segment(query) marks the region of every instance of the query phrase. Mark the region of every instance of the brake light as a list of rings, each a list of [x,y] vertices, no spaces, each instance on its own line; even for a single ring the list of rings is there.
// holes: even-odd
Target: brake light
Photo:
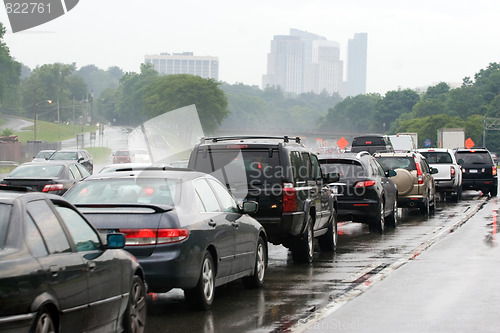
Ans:
[[[416,166],[417,172],[417,176],[418,184],[423,184],[423,178],[422,171],[420,165],[417,161],[416,158],[414,158]]]
[[[283,186],[283,212],[292,212],[297,210],[297,202],[296,189],[294,188],[292,183],[284,183]]]
[[[367,180],[369,181],[359,181],[355,184],[355,188],[361,188],[370,187],[375,185],[375,181],[371,180]]]
[[[492,175],[496,175],[497,174],[497,170],[496,166],[493,166],[492,169]]]
[[[455,172],[456,172],[454,167],[452,166],[450,166],[450,172],[451,178],[454,178],[455,176]]]
[[[42,191],[43,192],[47,192],[58,191],[63,190],[64,187],[63,184],[48,184],[46,185],[45,185]]]
[[[189,230],[185,229],[120,229],[120,232],[124,233],[126,238],[126,245],[129,246],[154,245],[172,243],[181,241],[185,239],[189,236]]]
[[[233,145],[227,145],[226,148],[229,149],[247,149],[248,147],[248,145],[244,144],[237,144]]]

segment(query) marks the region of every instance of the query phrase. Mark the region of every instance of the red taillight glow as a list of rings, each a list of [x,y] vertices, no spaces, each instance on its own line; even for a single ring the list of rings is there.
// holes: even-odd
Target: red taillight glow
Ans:
[[[294,188],[292,183],[284,183],[283,186],[283,211],[286,212],[291,212],[296,211],[297,207],[297,196],[295,188]]]
[[[423,178],[422,171],[420,165],[416,159],[415,157],[415,161],[417,172],[418,185],[419,184],[423,184]]]
[[[452,166],[450,166],[450,172],[451,178],[454,178],[455,176],[455,168]]]
[[[63,190],[64,187],[63,184],[48,184],[46,185],[45,185],[42,191],[43,192],[47,192],[58,191]]]
[[[375,185],[375,181],[371,180],[367,180],[369,181],[360,181],[355,184],[355,188],[359,188],[370,187]]]
[[[120,232],[124,233],[126,238],[126,246],[133,246],[150,245],[172,243],[181,241],[185,239],[189,236],[189,230],[185,229],[120,229]]]
[[[493,166],[492,169],[492,175],[496,175],[497,174],[497,170],[496,166]]]

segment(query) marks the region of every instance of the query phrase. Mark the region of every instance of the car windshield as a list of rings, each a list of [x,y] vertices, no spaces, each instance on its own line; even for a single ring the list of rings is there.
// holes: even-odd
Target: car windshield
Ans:
[[[49,159],[52,160],[77,160],[77,153],[75,152],[56,152],[52,154]]]
[[[117,156],[128,156],[130,155],[129,151],[118,151],[114,154]]]
[[[426,158],[428,163],[431,164],[448,164],[452,163],[452,159],[449,153],[445,152],[421,152],[422,155]]]
[[[64,166],[62,165],[54,165],[42,163],[38,164],[23,165],[19,166],[10,173],[7,177],[30,177],[34,178],[53,177],[57,177],[61,172]]]
[[[66,194],[65,198],[74,204],[150,204],[175,206],[175,195],[181,182],[175,179],[151,178],[143,178],[137,177],[135,178],[126,178],[102,179],[85,181],[76,185],[71,191]]]
[[[52,155],[53,151],[40,151],[36,156],[36,158],[42,159],[46,159],[48,158]]]
[[[415,162],[413,158],[411,157],[377,157],[377,160],[381,165],[385,171],[390,170],[394,170],[400,168],[408,170],[415,170],[416,168]]]
[[[459,163],[460,164],[493,164],[491,157],[489,153],[485,151],[478,151],[472,152],[466,151],[468,152],[457,152],[456,156]]]
[[[11,205],[0,203],[0,249],[4,248],[5,244],[6,237],[11,209]]]
[[[344,178],[359,178],[366,177],[367,173],[363,167],[358,161],[350,160],[320,160],[321,167],[324,173],[338,173],[341,179]]]

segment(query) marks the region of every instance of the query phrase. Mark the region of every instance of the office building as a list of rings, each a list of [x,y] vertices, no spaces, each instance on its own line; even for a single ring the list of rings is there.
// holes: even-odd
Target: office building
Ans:
[[[152,64],[155,70],[161,75],[184,74],[188,74],[200,76],[204,78],[210,78],[219,81],[219,61],[217,57],[205,56],[194,56],[192,52],[184,52],[182,53],[162,53],[158,55],[146,55],[144,62]]]
[[[366,93],[367,69],[367,33],[356,33],[353,39],[348,39],[348,49],[347,72],[347,87],[349,96],[354,96]]]

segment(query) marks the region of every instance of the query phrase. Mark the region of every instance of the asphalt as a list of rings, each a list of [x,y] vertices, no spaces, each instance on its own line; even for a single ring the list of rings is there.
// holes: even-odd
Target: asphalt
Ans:
[[[415,250],[413,256],[401,260],[371,280],[366,281],[343,299],[333,302],[321,313],[313,315],[295,327],[291,332],[478,332],[500,332],[500,287],[500,253],[497,216],[500,199],[494,198],[489,200],[485,199],[478,204],[455,225],[430,239],[428,243]]]

